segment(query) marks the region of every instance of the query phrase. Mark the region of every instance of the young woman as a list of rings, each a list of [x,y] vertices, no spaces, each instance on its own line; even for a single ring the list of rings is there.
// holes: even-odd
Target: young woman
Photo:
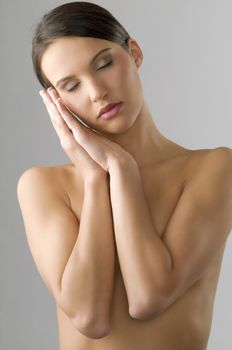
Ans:
[[[33,40],[32,56],[35,72],[44,89],[40,92],[63,149],[72,162],[67,164],[50,167],[34,167],[27,170],[21,175],[18,185],[18,196],[30,249],[39,273],[56,303],[60,343],[60,350],[162,350],[206,350],[210,331],[215,294],[226,241],[232,226],[232,153],[230,148],[222,147],[211,149],[189,150],[166,138],[157,128],[144,99],[139,72],[143,57],[139,44],[133,39],[111,13],[96,4],[85,2],[73,2],[59,6],[45,15],[37,26]]]

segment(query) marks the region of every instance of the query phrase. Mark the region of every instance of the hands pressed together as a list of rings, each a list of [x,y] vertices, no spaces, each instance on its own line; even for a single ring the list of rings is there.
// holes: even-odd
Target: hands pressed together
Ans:
[[[78,167],[80,170],[84,179],[88,179],[96,175],[106,175],[110,172],[110,168],[116,161],[135,161],[131,154],[127,152],[118,144],[95,132],[81,124],[70,112],[64,104],[56,90],[50,87],[46,90],[40,90],[40,94],[47,108],[50,118],[58,136],[63,149],[74,165]]]

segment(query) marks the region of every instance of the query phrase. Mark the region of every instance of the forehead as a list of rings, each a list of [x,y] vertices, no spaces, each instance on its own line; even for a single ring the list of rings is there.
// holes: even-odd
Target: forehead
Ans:
[[[78,72],[81,72],[82,68],[87,64],[96,53],[102,49],[109,47],[113,49],[108,52],[113,52],[124,49],[121,46],[113,42],[101,39],[96,38],[82,37],[61,37],[63,38],[56,39],[45,51],[42,57],[41,62],[41,68],[44,73],[51,82],[61,76],[75,72],[78,67]]]

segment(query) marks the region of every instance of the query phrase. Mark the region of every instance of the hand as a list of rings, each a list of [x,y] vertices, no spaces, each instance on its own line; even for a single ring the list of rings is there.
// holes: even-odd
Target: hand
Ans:
[[[92,173],[99,172],[109,172],[111,164],[116,160],[129,160],[134,159],[131,154],[125,151],[121,146],[114,142],[84,126],[70,113],[62,101],[55,89],[48,89],[46,93],[44,90],[41,94],[46,105],[54,127],[60,139],[62,147],[74,164],[74,165],[79,167],[83,176],[88,176]]]
[[[51,120],[55,130],[60,140],[61,145],[63,149],[74,165],[75,167],[79,168],[80,171],[84,180],[100,175],[106,176],[107,174],[88,154],[85,150],[76,140],[71,129],[70,129],[65,121],[62,117],[58,109],[57,105],[59,104],[60,110],[65,109],[65,105],[61,105],[61,102],[55,101],[54,97],[52,97],[52,94],[45,90],[39,92],[47,108]]]

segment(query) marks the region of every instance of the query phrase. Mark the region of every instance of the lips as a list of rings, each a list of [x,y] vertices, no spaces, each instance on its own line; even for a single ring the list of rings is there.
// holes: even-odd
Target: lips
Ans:
[[[117,104],[114,104],[114,106],[106,112],[102,113],[99,118],[101,119],[108,120],[113,118],[117,116],[121,110],[123,106],[123,102],[121,102]]]
[[[109,104],[105,107],[101,109],[98,115],[99,118],[102,114],[107,112],[120,103],[120,102],[118,103],[111,103]]]

